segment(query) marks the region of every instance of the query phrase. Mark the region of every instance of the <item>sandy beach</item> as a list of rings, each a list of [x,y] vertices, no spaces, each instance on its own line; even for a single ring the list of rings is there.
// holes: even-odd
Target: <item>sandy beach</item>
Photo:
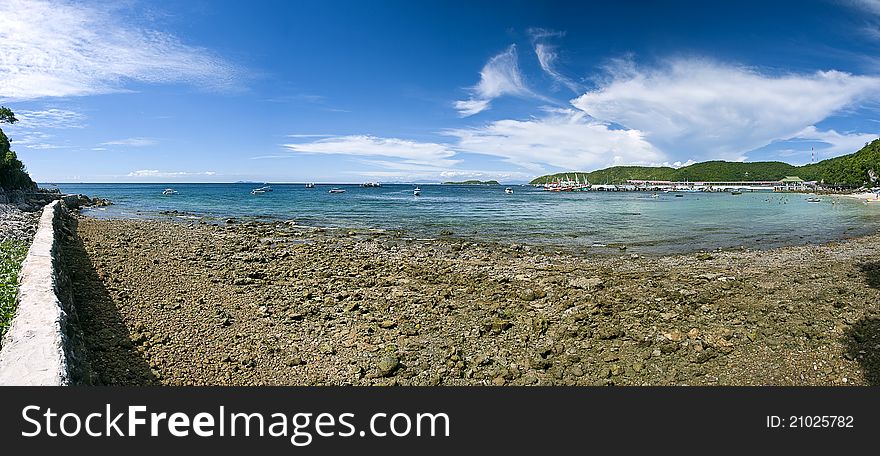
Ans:
[[[397,234],[311,229],[287,224],[231,223],[224,226],[168,221],[110,221],[77,216],[64,240],[63,259],[72,282],[92,375],[88,382],[100,384],[337,385],[860,385],[880,382],[880,235],[821,245],[806,245],[763,251],[730,251],[671,256],[574,256],[534,250],[518,245],[481,245],[456,239],[410,241]]]

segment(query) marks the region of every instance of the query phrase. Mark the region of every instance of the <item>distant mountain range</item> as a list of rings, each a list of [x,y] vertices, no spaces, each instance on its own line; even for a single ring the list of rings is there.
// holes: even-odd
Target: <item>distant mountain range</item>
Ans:
[[[444,185],[500,185],[499,181],[493,180],[484,181],[476,180],[467,180],[465,181],[459,181],[457,182],[453,181],[443,182]]]
[[[579,172],[575,171],[541,176],[532,180],[530,184],[540,184],[573,178],[577,175],[582,181],[585,177],[592,184],[619,184],[631,179],[646,180],[691,181],[776,181],[788,176],[797,176],[804,180],[851,186],[880,183],[880,138],[867,144],[858,152],[802,166],[797,166],[778,161],[760,162],[742,162],[710,161],[693,164],[679,168],[635,166],[617,166],[590,172]]]

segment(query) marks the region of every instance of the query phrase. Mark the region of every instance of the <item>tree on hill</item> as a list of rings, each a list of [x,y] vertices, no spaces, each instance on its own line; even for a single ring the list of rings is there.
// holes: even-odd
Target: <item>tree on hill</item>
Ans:
[[[4,132],[0,128],[0,188],[5,190],[28,189],[33,189],[37,186],[31,179],[27,173],[24,165],[17,157],[14,151],[11,150],[11,142]],[[0,106],[0,124],[8,123],[12,124],[18,121],[11,109]]]

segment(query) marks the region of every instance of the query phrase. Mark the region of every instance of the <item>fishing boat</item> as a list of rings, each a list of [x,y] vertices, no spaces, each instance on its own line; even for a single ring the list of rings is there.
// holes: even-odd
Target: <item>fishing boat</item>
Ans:
[[[179,192],[171,188],[167,188],[163,190],[162,195],[175,195]]]
[[[413,195],[416,196],[420,196],[421,194],[421,189],[420,187],[416,187],[413,191]]]
[[[514,192],[512,188],[508,187],[504,190],[506,194],[513,194]]]
[[[346,190],[345,189],[337,188],[331,188],[329,191],[329,193],[333,194],[340,193],[345,193]]]
[[[313,183],[306,183],[305,186],[305,188],[314,188],[315,186],[315,184]]]

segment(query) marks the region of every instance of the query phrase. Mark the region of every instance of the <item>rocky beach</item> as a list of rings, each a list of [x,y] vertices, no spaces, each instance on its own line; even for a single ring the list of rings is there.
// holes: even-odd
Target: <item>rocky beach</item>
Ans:
[[[482,244],[446,236],[430,240],[409,239],[402,233],[305,228],[291,222],[263,223],[229,220],[225,223],[169,220],[103,220],[77,215],[63,231],[62,258],[71,282],[91,374],[86,383],[128,385],[158,384],[175,385],[858,385],[880,383],[880,234],[827,244],[756,250],[717,251],[667,256],[613,255],[575,255],[517,245]]]
[[[41,213],[39,210],[35,211],[23,211],[14,205],[10,204],[0,204],[0,242],[11,241],[29,244],[33,237],[36,231],[38,221]]]

